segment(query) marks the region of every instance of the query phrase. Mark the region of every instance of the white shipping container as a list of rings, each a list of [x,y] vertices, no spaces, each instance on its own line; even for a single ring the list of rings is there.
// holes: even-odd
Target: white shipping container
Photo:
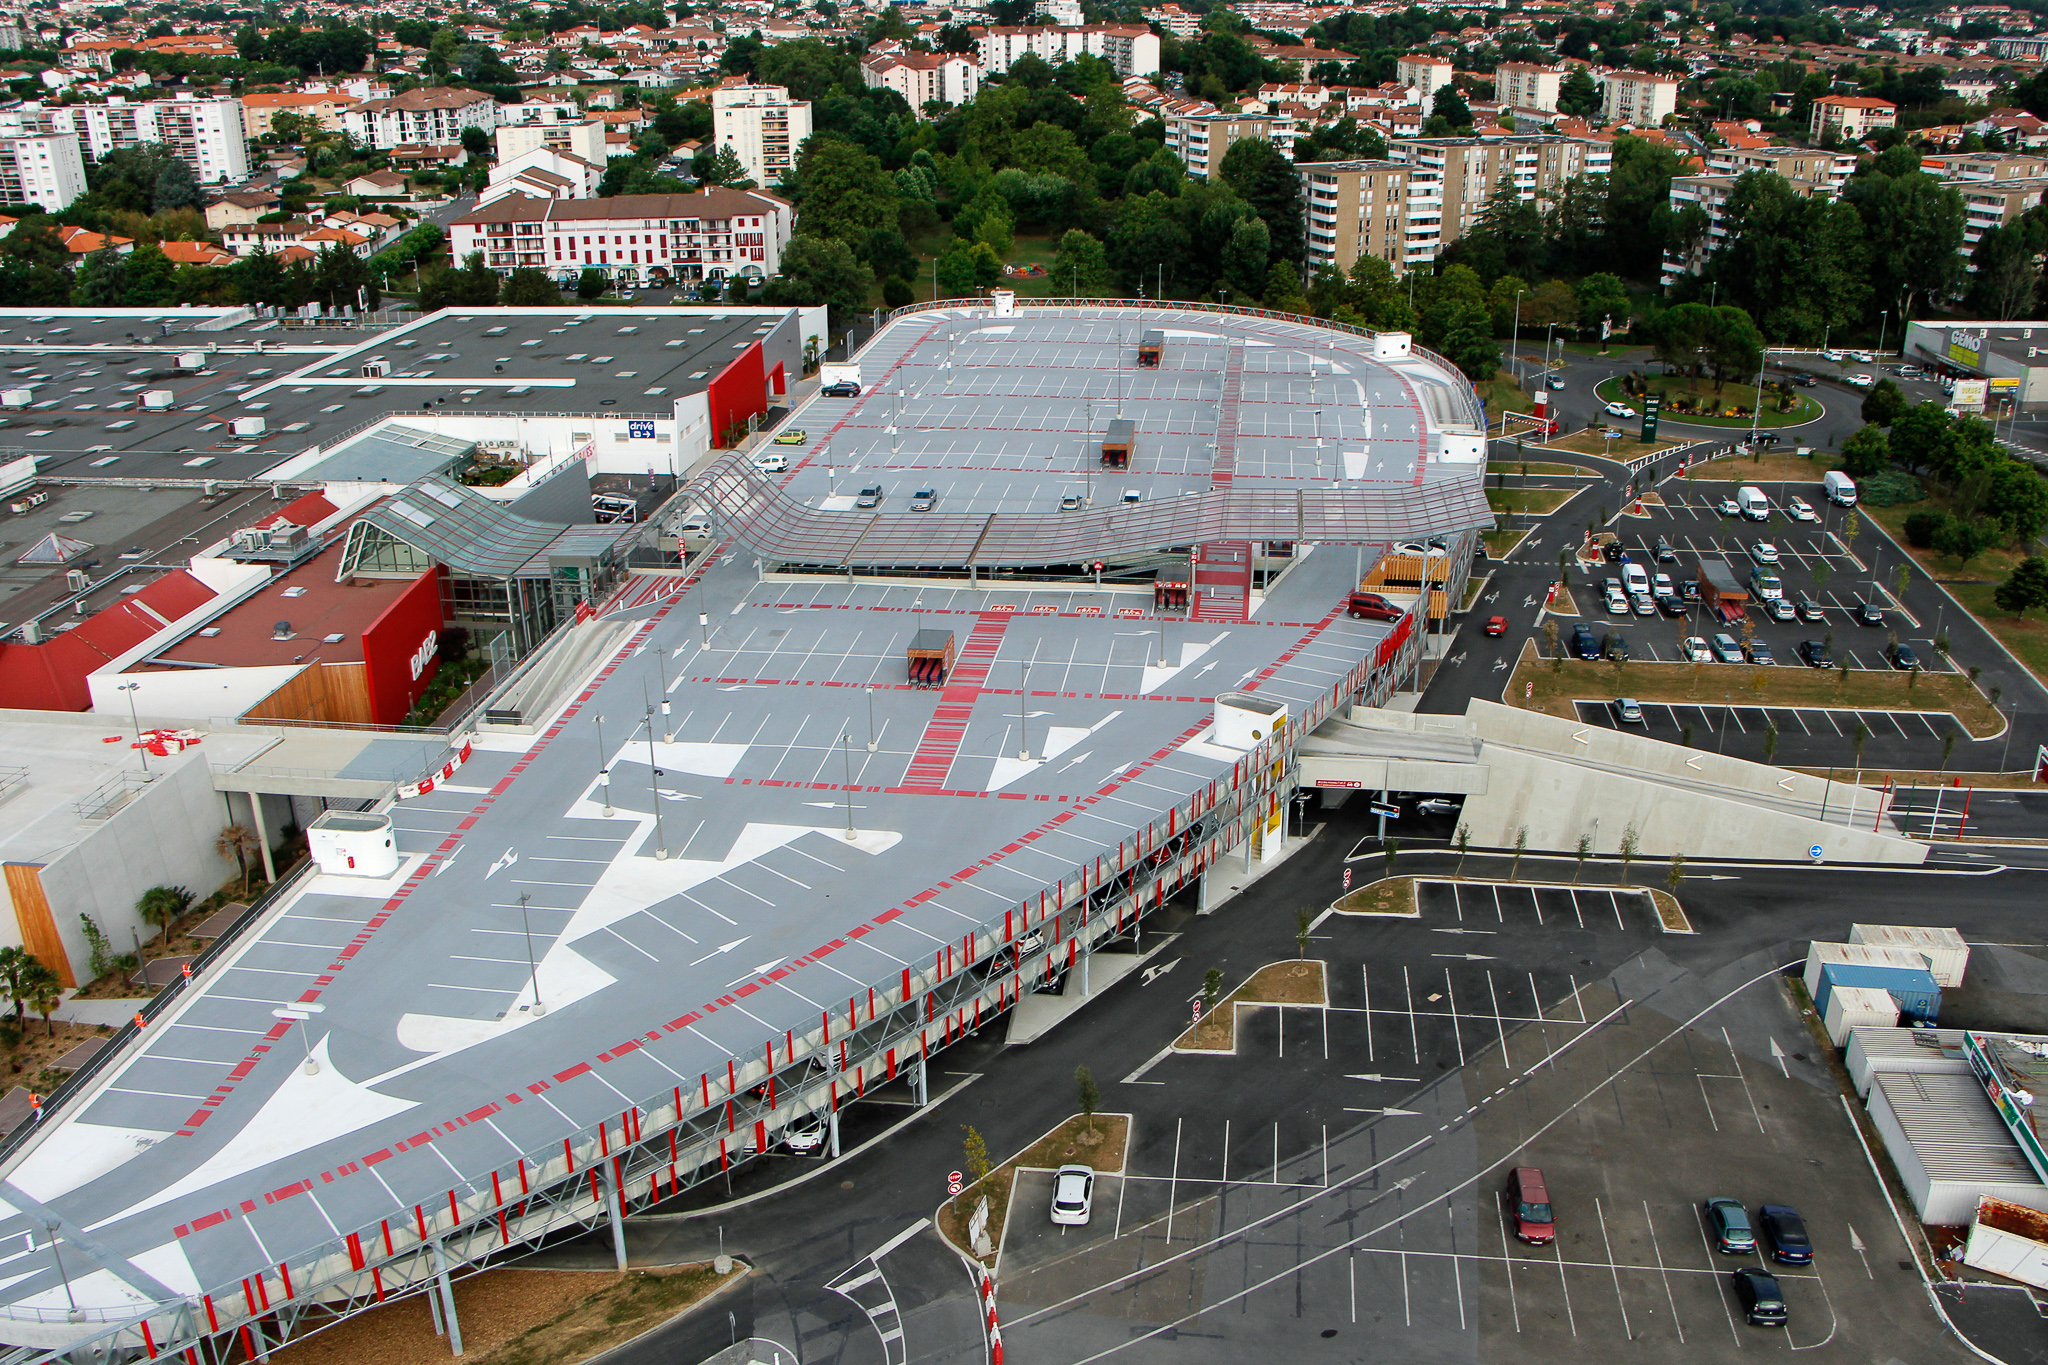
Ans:
[[[1848,943],[1904,949],[1921,953],[1927,957],[1931,973],[1944,989],[1959,987],[1963,984],[1970,948],[1955,928],[1889,925],[1853,924],[1850,931]]]
[[[234,435],[238,437],[250,437],[263,435],[267,426],[263,417],[242,417],[233,420],[231,428]]]
[[[168,410],[174,402],[174,393],[170,390],[151,390],[143,393],[141,399],[141,405],[145,410],[156,411]]]
[[[33,391],[27,388],[16,388],[0,391],[0,407],[11,409],[26,409],[32,401]]]
[[[1868,1026],[1896,1027],[1900,1013],[1898,1005],[1889,992],[1879,987],[1837,986],[1831,991],[1826,1012],[1825,1023],[1831,1042],[1838,1047],[1843,1046],[1853,1028]]]
[[[1829,963],[1843,963],[1859,965],[1904,967],[1922,970],[1930,970],[1926,955],[1918,951],[1858,944],[1812,941],[1803,977],[1809,997],[1817,1000],[1822,966]]]

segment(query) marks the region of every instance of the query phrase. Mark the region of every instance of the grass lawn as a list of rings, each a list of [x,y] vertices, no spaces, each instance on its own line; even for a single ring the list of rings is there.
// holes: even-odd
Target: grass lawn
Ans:
[[[1671,376],[1650,376],[1646,378],[1651,391],[1665,396],[1659,421],[1734,430],[1749,428],[1752,424],[1746,410],[1755,404],[1755,386],[1729,383],[1717,392],[1711,379],[1694,379]],[[1800,393],[1793,411],[1784,414],[1769,405],[1757,425],[1767,429],[1803,423],[1821,416],[1824,411],[1816,401]],[[1683,395],[1715,404],[1718,412],[1725,413],[1732,408],[1745,409],[1742,417],[1678,412],[1672,404]],[[1595,396],[1604,401],[1621,401],[1641,411],[1641,399],[1623,394],[1618,375],[1595,386]]]
[[[969,1185],[963,1193],[942,1203],[937,1220],[941,1235],[964,1254],[972,1247],[967,1225],[979,1200],[986,1195],[990,1206],[987,1234],[994,1247],[1001,1248],[1003,1223],[1011,1200],[1015,1174],[1019,1168],[1051,1170],[1066,1164],[1084,1164],[1101,1173],[1118,1173],[1124,1167],[1130,1131],[1130,1115],[1097,1113],[1091,1118],[1079,1115],[1069,1118],[1025,1150],[991,1170],[986,1180]]]
[[[1546,516],[1582,490],[1573,489],[1519,488],[1498,488],[1490,487],[1485,490],[1489,505],[1495,512],[1533,513]]]
[[[1344,895],[1331,906],[1339,913],[1404,918],[1416,918],[1420,916],[1414,892],[1414,877],[1394,877],[1379,880]]]
[[[1691,481],[1724,481],[1732,485],[1783,482],[1820,484],[1825,471],[1839,466],[1840,458],[1832,453],[1817,451],[1811,457],[1802,457],[1789,450],[1763,450],[1752,456],[1737,456],[1694,464],[1688,470],[1686,478]]]
[[[1953,713],[1973,739],[2001,733],[2004,723],[1966,674],[1910,674],[1887,670],[1849,670],[1845,683],[1840,672],[1802,667],[1634,662],[1625,664],[1567,659],[1560,668],[1548,659],[1520,664],[1504,693],[1506,703],[1577,721],[1575,701],[1627,696],[1642,701],[1711,703],[1726,694],[1742,705],[1761,705],[1940,711]],[[1534,698],[1523,700],[1524,684],[1534,684]]]
[[[1328,996],[1322,960],[1297,960],[1263,966],[1238,988],[1217,1001],[1216,1007],[1174,1041],[1175,1048],[1226,1052],[1234,1050],[1235,1005],[1272,1004],[1327,1005]]]
[[[1601,434],[1603,427],[1590,427],[1532,450],[1562,450],[1625,460],[1674,448],[1690,442],[1662,437],[1650,443],[1641,442],[1633,432],[1625,432],[1622,438],[1609,442]]]
[[[2041,680],[2048,683],[2048,622],[2033,616],[2018,619],[1996,607],[1992,594],[2023,556],[2021,551],[1998,546],[1962,563],[1931,550],[1910,546],[1903,533],[1903,522],[1915,512],[1941,508],[1947,500],[1938,493],[1912,503],[1881,507],[1863,503],[1856,509],[1889,532],[1894,548],[1905,551],[1923,571],[1943,585],[1970,613],[2009,649]]]
[[[1533,409],[1533,399],[1520,388],[1510,371],[1500,370],[1493,379],[1478,383],[1475,387],[1482,402],[1489,414],[1498,414],[1505,411],[1528,412]]]
[[[1526,530],[1492,530],[1481,533],[1490,557],[1494,559],[1505,559],[1530,533]]]
[[[1559,476],[1592,477],[1591,472],[1580,466],[1535,460],[1521,461],[1510,459],[1496,459],[1489,462],[1486,469],[1488,476],[1506,474],[1511,477],[1524,476]]]

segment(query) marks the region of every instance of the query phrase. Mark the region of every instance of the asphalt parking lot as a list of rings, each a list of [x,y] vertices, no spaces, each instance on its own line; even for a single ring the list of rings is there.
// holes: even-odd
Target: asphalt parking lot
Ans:
[[[1184,1113],[1136,1132],[1126,1175],[1099,1177],[1089,1226],[1057,1230],[1046,1219],[1047,1176],[1021,1184],[999,1268],[1006,1344],[1022,1358],[1241,1361],[1250,1353],[1507,1361],[1620,1349],[1654,1360],[1725,1360],[1732,1352],[1814,1350],[1820,1360],[1958,1362],[1967,1356],[1927,1315],[1919,1277],[1826,1069],[1815,1060],[1770,956],[1756,955],[1704,981],[1673,968],[1645,896],[1627,887],[1424,881],[1415,920],[1325,919],[1310,951],[1327,962],[1331,1006],[1241,1011],[1236,1054],[1157,1059],[1125,1082],[1189,1090]],[[1818,1247],[1812,1267],[1778,1267],[1792,1317],[1785,1330],[1747,1326],[1734,1299],[1729,1272],[1760,1261],[1711,1251],[1697,1206],[1709,1195],[1798,1206]],[[1559,1242],[1536,1248],[1515,1240],[1499,1195],[1508,1167],[1541,1166],[1558,1212]],[[1200,1100],[1284,1077],[1300,1103],[1279,1124],[1236,1125]]]
[[[1581,700],[1574,704],[1581,721],[1745,758],[1794,765],[1854,763],[1854,738],[1860,724],[1866,735],[1861,761],[1864,769],[1923,766],[1938,757],[1943,738],[1953,730],[1958,754],[1971,742],[1964,728],[1948,712],[1641,702],[1642,724],[1621,722],[1609,700]],[[1771,758],[1765,756],[1773,728],[1777,736]],[[1711,693],[1712,672],[1708,673],[1702,689]]]

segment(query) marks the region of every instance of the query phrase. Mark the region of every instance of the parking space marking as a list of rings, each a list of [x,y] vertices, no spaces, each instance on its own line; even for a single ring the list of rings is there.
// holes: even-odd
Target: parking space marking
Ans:
[[[1680,1344],[1684,1344],[1685,1339],[1681,1320],[1677,1312],[1669,1272],[1663,1261],[1649,1201],[1645,1199],[1643,1203],[1646,1221],[1658,1267],[1667,1295],[1667,1300]]]
[[[1606,1254],[1624,1330],[1624,1335],[1630,1340],[1634,1340],[1634,1333],[1629,1321],[1617,1266],[1614,1261],[1610,1236],[1605,1222],[1602,1201],[1597,1195],[1594,1199],[1596,1218],[1602,1232],[1603,1244]]]
[[[1512,1316],[1516,1332],[1521,1332],[1518,1302],[1513,1280],[1513,1259],[1510,1254],[1508,1221],[1504,1201],[1494,1200],[1499,1222],[1499,1229],[1502,1241],[1501,1258],[1510,1299]]]

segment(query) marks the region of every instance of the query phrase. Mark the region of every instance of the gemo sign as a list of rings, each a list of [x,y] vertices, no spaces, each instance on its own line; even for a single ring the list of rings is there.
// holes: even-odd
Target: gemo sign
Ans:
[[[430,630],[409,660],[411,678],[417,682],[427,666],[434,659],[438,644],[438,630]]]

